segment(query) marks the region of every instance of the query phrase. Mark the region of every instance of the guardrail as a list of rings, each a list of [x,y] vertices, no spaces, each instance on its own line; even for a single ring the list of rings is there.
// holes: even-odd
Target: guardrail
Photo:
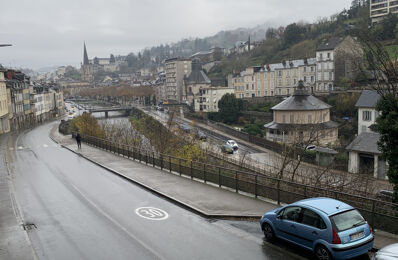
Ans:
[[[174,172],[192,179],[196,179],[215,184],[221,187],[232,189],[236,192],[240,192],[273,200],[279,204],[284,203],[288,204],[298,200],[313,197],[331,197],[345,202],[357,208],[369,222],[373,227],[393,233],[398,234],[398,204],[383,201],[325,189],[306,185],[261,175],[238,171],[234,169],[227,168],[196,161],[192,161],[163,154],[159,154],[146,150],[86,135],[81,135],[83,142],[93,146],[122,156],[131,159],[136,160],[149,166],[155,167],[165,171]]]

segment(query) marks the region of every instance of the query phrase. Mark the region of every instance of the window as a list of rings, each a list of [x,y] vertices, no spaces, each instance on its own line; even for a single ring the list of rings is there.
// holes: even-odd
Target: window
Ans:
[[[278,76],[282,76],[282,71],[278,71]]]
[[[303,71],[306,72],[306,67],[303,67]]]
[[[290,93],[290,89],[288,87],[287,89],[287,95],[291,94]]]
[[[292,113],[290,116],[290,123],[294,123],[294,116]]]
[[[313,84],[314,80],[314,76],[311,76],[311,81]]]
[[[302,215],[302,219],[301,223],[306,225],[321,229],[326,229],[326,226],[322,218],[316,213],[311,210],[307,209],[304,209]]]
[[[363,111],[363,121],[371,121],[372,119],[372,115],[371,111]]]
[[[330,57],[330,53],[327,53],[327,58],[330,59],[331,55]]]
[[[321,52],[320,54],[320,60],[324,59],[323,58],[323,54]]]
[[[312,122],[312,115],[308,115],[308,123],[311,124]]]
[[[254,90],[254,84],[252,84],[252,90]]]
[[[288,207],[283,210],[280,214],[282,219],[284,219],[296,222],[300,222],[301,215],[302,209],[303,208],[299,207],[294,206],[292,207]]]
[[[247,83],[246,85],[246,90],[250,89],[249,88],[249,85]]]
[[[278,94],[281,95],[281,89],[278,89]]]
[[[285,123],[286,123],[286,115],[283,115],[282,118],[282,122]]]
[[[304,82],[306,82],[306,76],[304,76],[303,80],[304,78]]]
[[[314,70],[314,67],[312,65],[311,67],[311,72],[315,71]]]

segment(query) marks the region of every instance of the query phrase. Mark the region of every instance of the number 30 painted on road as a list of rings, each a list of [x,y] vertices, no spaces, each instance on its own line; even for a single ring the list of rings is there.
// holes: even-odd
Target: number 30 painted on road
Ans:
[[[151,207],[140,207],[135,210],[135,213],[139,216],[146,219],[155,220],[164,220],[168,218],[168,213],[163,210],[157,208]]]

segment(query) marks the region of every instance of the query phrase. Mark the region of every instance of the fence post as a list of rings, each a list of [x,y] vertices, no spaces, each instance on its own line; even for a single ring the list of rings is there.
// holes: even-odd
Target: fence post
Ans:
[[[192,181],[193,178],[193,162],[191,159],[190,164],[190,175]]]
[[[218,167],[218,177],[219,187],[221,187],[221,169],[222,168]]]
[[[141,162],[141,149],[138,149],[138,153],[139,157],[138,155],[139,159],[139,162]]]
[[[338,197],[338,193],[336,192],[334,192],[335,198],[337,201]]]
[[[145,160],[146,166],[148,163],[148,153],[146,150]]]
[[[181,177],[182,172],[181,174],[181,158],[178,159],[179,165],[179,174]]]
[[[155,162],[154,153],[153,151],[152,156],[153,167],[155,167]]]
[[[207,164],[203,163],[203,169],[204,179],[204,183],[206,183],[206,165]]]
[[[280,204],[280,179],[278,179],[277,182],[277,202],[279,206]]]
[[[160,155],[160,161],[161,159],[160,164],[161,170],[163,170],[163,157],[164,156]]]
[[[235,171],[235,187],[237,194],[238,192],[238,188],[239,190],[238,183],[238,173],[239,172]]]
[[[255,194],[255,198],[259,197],[258,196],[257,192],[257,188],[258,176],[256,173],[255,178],[255,188],[254,192]]]
[[[375,211],[376,201],[374,200],[372,200],[372,213],[371,222],[371,226],[373,229],[374,231],[375,227],[375,222],[374,224],[375,218]]]
[[[307,198],[307,186],[304,186],[304,198]]]
[[[172,172],[171,161],[171,156],[169,156],[169,172],[171,173]]]
[[[127,157],[130,158],[130,146],[127,146]]]

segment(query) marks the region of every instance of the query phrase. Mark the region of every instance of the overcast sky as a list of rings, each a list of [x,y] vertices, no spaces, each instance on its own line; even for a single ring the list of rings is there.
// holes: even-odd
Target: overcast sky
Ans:
[[[197,0],[43,0],[15,0],[2,3],[0,19],[0,43],[12,43],[12,47],[0,48],[0,62],[3,66],[36,68],[58,65],[67,65],[80,66],[83,53],[83,41],[86,41],[89,58],[97,57],[109,57],[109,53],[125,55],[131,52],[137,52],[146,47],[175,42],[188,37],[201,37],[210,36],[222,30],[235,29],[241,27],[253,27],[264,24],[275,26],[284,25],[301,20],[312,22],[321,17],[329,16],[349,7],[351,0]]]

